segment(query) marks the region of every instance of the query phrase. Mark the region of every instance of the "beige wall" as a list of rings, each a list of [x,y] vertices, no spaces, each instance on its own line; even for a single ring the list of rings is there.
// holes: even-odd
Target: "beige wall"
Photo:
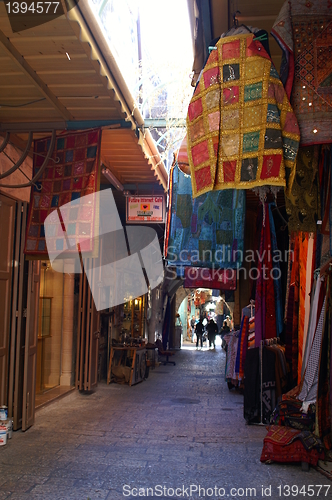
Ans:
[[[50,332],[51,336],[43,339],[42,358],[43,383],[45,389],[59,385],[60,377],[61,351],[62,324],[63,308],[63,283],[64,275],[55,271],[50,267],[47,269],[42,265],[41,278],[41,282],[40,297],[51,297],[51,325]]]
[[[2,188],[1,184],[8,184],[17,185],[27,183],[32,177],[32,158],[27,157],[20,168],[24,173],[24,174],[18,170],[12,174],[0,181],[0,191],[22,201],[30,201],[30,192],[31,188]],[[0,172],[1,174],[9,170],[13,165],[13,164],[4,153],[6,153],[14,162],[17,162],[21,156],[22,152],[15,146],[9,144],[6,147],[4,152],[0,154]],[[2,142],[2,137],[0,137],[0,145]]]

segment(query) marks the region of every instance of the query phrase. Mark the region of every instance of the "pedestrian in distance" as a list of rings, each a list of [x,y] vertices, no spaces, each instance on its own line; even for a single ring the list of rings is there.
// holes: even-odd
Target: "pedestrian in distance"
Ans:
[[[215,339],[217,332],[218,334],[218,329],[217,325],[213,319],[210,319],[210,320],[206,328],[207,329],[209,344],[209,346],[214,348],[215,350]]]
[[[191,343],[195,342],[194,341],[195,325],[195,318],[193,314],[190,324],[191,326]]]
[[[196,346],[197,350],[200,342],[200,344],[202,349],[203,345],[203,340],[204,326],[202,320],[202,318],[200,318],[200,319],[196,325],[195,328],[196,335],[197,339],[196,342]]]

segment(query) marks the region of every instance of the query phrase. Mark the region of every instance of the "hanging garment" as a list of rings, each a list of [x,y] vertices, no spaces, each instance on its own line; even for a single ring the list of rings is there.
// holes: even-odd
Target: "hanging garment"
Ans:
[[[282,298],[281,277],[281,272],[279,262],[276,257],[278,250],[276,233],[272,210],[276,205],[274,202],[269,205],[269,216],[271,236],[271,244],[272,254],[274,255],[273,262],[273,277],[274,289],[276,317],[276,330],[278,338],[282,332],[284,327],[283,318],[283,302]]]
[[[330,289],[329,284],[319,276],[315,290],[315,294],[311,306],[316,311],[311,311],[310,318],[310,324],[304,358],[303,374],[300,384],[282,397],[283,399],[278,405],[274,421],[280,425],[288,425],[303,430],[310,430],[323,441],[326,448],[330,449],[331,445],[330,436],[331,425],[330,416],[330,356],[331,334]]]
[[[331,146],[327,147],[325,145],[322,149],[323,162],[324,166],[322,174],[323,179],[322,182],[324,189],[321,197],[322,201],[322,217],[321,236],[320,234],[321,242],[320,254],[317,258],[317,262],[319,258],[319,265],[316,266],[321,268],[329,262],[332,256],[332,183],[332,177],[331,173],[332,163],[332,155]]]
[[[248,423],[255,423],[260,422],[261,418],[263,423],[268,423],[276,404],[275,358],[276,354],[263,347],[263,349],[259,348],[247,350],[244,368],[244,417]],[[262,364],[262,389],[261,387],[260,364]]]
[[[304,329],[303,334],[302,357],[303,359],[308,330],[310,313],[311,307],[310,308],[311,298],[311,293],[313,277],[313,268],[314,250],[314,246],[315,240],[314,233],[309,233],[308,248],[307,258],[306,277],[306,287],[305,308]]]
[[[248,349],[251,349],[255,347],[255,318],[254,316],[250,318],[249,317],[248,334]]]
[[[262,351],[262,365],[263,371],[262,378],[262,392],[263,414],[263,422],[269,423],[271,415],[276,406],[276,384],[275,361],[276,353],[267,349],[265,346]]]
[[[321,311],[321,306],[319,309],[319,300],[322,295],[321,291],[321,287],[324,282],[323,278],[318,276],[318,279],[314,282],[311,293],[312,299],[310,310],[310,318],[306,340],[306,342],[304,345],[305,349],[303,351],[303,359],[301,375],[303,377],[304,375],[312,345],[317,326],[318,318]],[[323,290],[323,294],[325,293]]]
[[[266,349],[271,351],[276,354],[275,359],[275,377],[276,399],[277,401],[281,400],[282,393],[285,392],[287,385],[287,381],[288,373],[286,364],[284,348],[281,346],[276,344],[276,345],[267,346]]]
[[[317,396],[318,377],[319,369],[319,363],[322,341],[324,318],[326,303],[325,299],[320,314],[314,338],[311,346],[302,386],[302,389],[298,397],[299,400],[309,402],[316,402]]]
[[[227,343],[226,367],[225,374],[226,381],[231,382],[235,382],[237,378],[235,372],[236,360],[238,348],[239,338],[239,332],[232,332],[229,336],[229,341],[224,337]]]
[[[298,376],[298,340],[299,306],[299,248],[300,244],[299,239],[299,235],[292,233],[290,236],[290,247],[291,253],[289,257],[289,289],[287,305],[286,328],[286,358],[291,370],[292,385],[297,384]]]
[[[229,188],[248,189],[264,185],[285,186],[289,189],[293,182],[295,162],[299,143],[299,130],[296,118],[290,105],[283,86],[267,52],[259,41],[254,39],[254,34],[223,37],[216,44],[217,49],[211,52],[188,108],[187,127],[188,157],[190,163],[193,198],[210,191]]]
[[[332,143],[331,127],[332,115],[332,74],[331,59],[332,37],[332,16],[330,0],[290,0],[285,2],[277,19],[274,24],[271,32],[283,50],[285,63],[283,66],[284,82],[286,90],[291,99],[291,104],[298,120],[301,134],[301,145]]]
[[[186,176],[175,163],[170,172],[169,191],[169,209],[167,218],[164,255],[169,265],[199,267],[222,269],[228,268],[232,269],[241,266],[243,257],[245,212],[245,192],[241,190],[227,190],[205,194],[195,199],[192,198],[192,189],[190,177]]]
[[[235,369],[238,379],[241,380],[244,378],[244,368],[247,350],[248,342],[248,333],[249,317],[243,316],[241,324],[239,340],[238,345],[238,350],[236,360],[236,364]]]
[[[247,351],[244,369],[245,382],[244,387],[244,417],[247,423],[256,423],[260,421],[260,413],[261,409],[260,400],[260,365],[259,354],[260,348],[253,348]]]
[[[322,176],[323,176],[322,183],[325,188],[322,203],[322,217],[323,219],[321,231],[322,234],[330,235],[331,231],[332,222],[331,218],[332,210],[331,206],[332,204],[332,198],[331,194],[332,180],[331,172],[332,162],[332,150],[331,146],[326,146],[322,148],[321,154],[324,158],[324,164],[328,168],[324,168]]]
[[[288,227],[289,231],[297,231],[316,232],[317,228],[317,221],[320,217],[319,210],[319,181],[318,174],[319,146],[309,146],[305,147],[300,147],[297,158],[295,176],[290,196],[285,198],[286,206],[286,212],[288,216]]]
[[[270,213],[268,208],[268,204],[262,207],[265,212],[265,220],[262,221],[261,234],[257,272],[255,300],[255,345],[259,348],[261,340],[277,337],[275,297],[273,265],[271,247]]]
[[[316,435],[322,439],[326,448],[331,450],[331,424],[330,405],[329,380],[331,367],[330,365],[331,361],[330,356],[331,332],[331,319],[330,298],[327,299],[328,308],[325,319],[325,324],[323,327],[323,336],[322,340],[319,364],[318,386],[316,408]],[[330,293],[328,286],[327,296],[329,297]]]
[[[307,332],[310,308],[310,299],[312,272],[313,248],[314,248],[313,241],[313,233],[305,233],[303,232],[299,234],[299,304],[299,313],[298,336],[298,383],[300,383],[301,379],[303,348],[303,344],[304,346]]]

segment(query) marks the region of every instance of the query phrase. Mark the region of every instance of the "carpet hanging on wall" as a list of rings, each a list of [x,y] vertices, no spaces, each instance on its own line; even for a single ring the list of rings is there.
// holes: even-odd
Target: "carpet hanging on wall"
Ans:
[[[54,245],[53,250],[60,250],[59,245],[63,244],[63,236],[56,234],[48,234],[48,249],[46,245],[44,223],[46,217],[65,204],[71,203],[70,210],[68,217],[67,234],[74,238],[82,235],[91,240],[94,235],[95,210],[80,202],[84,196],[94,194],[98,189],[98,162],[100,149],[101,129],[72,134],[62,135],[56,138],[54,151],[41,177],[31,191],[25,250],[26,256],[31,258],[48,259],[49,246]],[[43,162],[50,144],[50,137],[35,141],[33,175],[37,173]],[[57,226],[53,225],[55,232]]]

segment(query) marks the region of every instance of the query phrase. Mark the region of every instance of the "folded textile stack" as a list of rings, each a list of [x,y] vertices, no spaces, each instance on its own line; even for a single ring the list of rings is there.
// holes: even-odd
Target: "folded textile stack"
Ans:
[[[315,466],[317,465],[319,459],[324,459],[324,448],[321,440],[309,431],[302,431],[289,427],[273,425],[267,428],[268,432],[264,440],[263,448],[260,460],[267,463],[276,462],[286,463],[293,462],[305,462]]]
[[[294,398],[295,399],[285,399],[279,402],[273,413],[270,421],[281,426],[287,426],[291,427],[300,431],[313,431],[315,424],[315,405],[310,405],[307,413],[301,410],[302,406],[302,402]]]

